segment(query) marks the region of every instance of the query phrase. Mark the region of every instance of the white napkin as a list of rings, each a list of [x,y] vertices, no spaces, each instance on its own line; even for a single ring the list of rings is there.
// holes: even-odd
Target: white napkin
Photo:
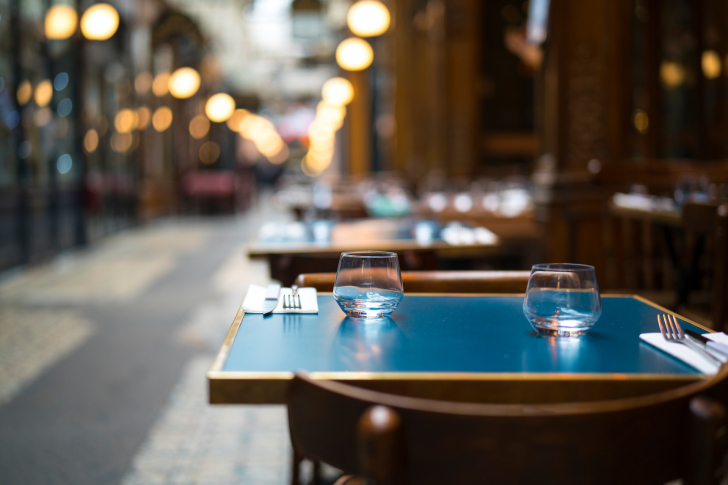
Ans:
[[[272,313],[318,313],[317,292],[316,288],[298,288],[297,294],[300,298],[302,309],[283,309],[283,297],[292,294],[291,288],[281,288],[278,304]],[[266,287],[250,284],[242,305],[243,309],[246,313],[263,313],[264,302],[266,291]]]
[[[665,340],[661,333],[645,333],[640,335],[640,339],[680,360],[704,374],[716,374],[719,368],[718,365],[709,360],[690,348],[684,344]],[[705,337],[710,337],[707,333]]]
[[[723,332],[711,332],[707,333],[704,333],[703,336],[715,342],[720,343],[727,345],[728,345],[728,335],[727,335]]]

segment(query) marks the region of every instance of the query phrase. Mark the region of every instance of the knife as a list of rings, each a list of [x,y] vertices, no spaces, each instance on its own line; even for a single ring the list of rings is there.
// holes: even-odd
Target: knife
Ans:
[[[272,284],[268,285],[265,297],[263,311],[264,311],[263,315],[265,316],[270,315],[277,306],[281,287],[279,284]]]
[[[690,330],[684,330],[686,335],[687,335],[705,348],[713,351],[712,353],[723,362],[728,361],[728,345],[713,341],[707,338],[702,335]]]

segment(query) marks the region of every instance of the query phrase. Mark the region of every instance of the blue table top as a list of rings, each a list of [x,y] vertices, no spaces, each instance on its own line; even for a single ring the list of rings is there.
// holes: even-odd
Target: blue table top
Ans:
[[[548,338],[538,336],[522,313],[522,296],[448,296],[406,295],[396,311],[388,318],[368,321],[346,317],[330,294],[318,295],[319,314],[303,315],[275,314],[264,319],[261,314],[245,314],[222,370],[249,372],[294,372],[300,370],[311,372],[457,372],[480,373],[554,373],[697,374],[694,369],[639,340],[639,333],[659,331],[656,317],[663,310],[632,296],[602,297],[602,316],[587,335],[581,338]],[[702,329],[680,318],[683,327],[704,333]]]

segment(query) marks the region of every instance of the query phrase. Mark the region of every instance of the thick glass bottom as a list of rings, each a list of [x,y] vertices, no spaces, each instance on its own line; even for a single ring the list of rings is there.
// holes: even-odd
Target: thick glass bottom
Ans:
[[[581,328],[564,328],[546,327],[542,327],[534,326],[538,333],[543,336],[554,337],[580,337],[586,334],[591,327]]]

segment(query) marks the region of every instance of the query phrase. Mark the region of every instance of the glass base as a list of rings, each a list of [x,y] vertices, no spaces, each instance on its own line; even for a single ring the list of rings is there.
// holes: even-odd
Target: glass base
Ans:
[[[574,328],[559,329],[551,327],[550,328],[534,327],[541,336],[554,337],[579,337],[583,336],[587,333],[590,328],[572,329]]]
[[[359,308],[355,309],[344,309],[345,314],[350,317],[354,318],[358,318],[375,319],[382,318],[388,316],[393,311],[370,310]]]

